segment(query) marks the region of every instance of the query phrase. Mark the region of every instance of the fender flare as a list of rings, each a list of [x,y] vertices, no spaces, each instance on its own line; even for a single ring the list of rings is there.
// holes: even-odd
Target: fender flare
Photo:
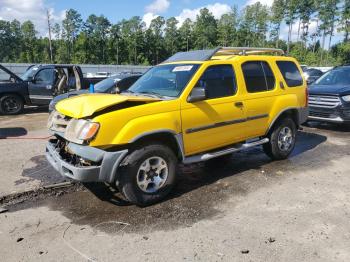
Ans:
[[[130,140],[129,143],[134,143],[138,140],[146,137],[151,135],[162,134],[169,134],[173,136],[175,140],[179,150],[180,155],[182,160],[185,159],[184,148],[183,138],[182,133],[177,133],[173,130],[169,129],[158,129],[156,130],[148,131],[140,134]]]
[[[265,135],[267,135],[270,131],[271,129],[283,113],[284,113],[290,110],[297,110],[298,112],[299,113],[300,108],[296,107],[287,107],[289,108],[285,108],[282,112],[281,110],[279,113],[271,122],[267,130]],[[301,124],[299,123],[299,119],[298,118],[297,121],[297,125]],[[299,118],[299,115],[297,117]]]

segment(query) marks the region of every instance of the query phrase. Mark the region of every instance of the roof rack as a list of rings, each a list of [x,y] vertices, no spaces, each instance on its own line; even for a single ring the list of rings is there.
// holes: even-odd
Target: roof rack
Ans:
[[[230,56],[226,60],[232,58],[232,56],[243,55],[255,55],[267,53],[273,53],[277,55],[284,55],[284,51],[282,49],[270,48],[266,48],[244,47],[218,47],[218,48],[206,50],[199,50],[184,52],[179,52],[170,57],[162,63],[166,63],[182,61],[204,61],[212,59],[213,57],[224,56]]]
[[[218,56],[237,55],[253,55],[265,53],[273,53],[277,55],[283,55],[285,54],[283,50],[282,49],[272,48],[266,48],[246,47],[222,47],[217,50],[217,52],[212,56]]]

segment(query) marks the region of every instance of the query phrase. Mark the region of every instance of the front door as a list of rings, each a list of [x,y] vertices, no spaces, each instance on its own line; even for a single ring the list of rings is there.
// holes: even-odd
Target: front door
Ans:
[[[206,93],[206,99],[202,101],[190,103],[191,102],[184,102],[181,109],[182,125],[182,129],[184,141],[185,155],[190,155],[238,142],[244,136],[245,122],[245,114],[240,100],[238,94],[238,90],[234,70],[231,63],[226,65],[215,65],[207,67],[194,88],[200,87],[205,89]]]
[[[55,79],[54,75],[54,69],[50,68],[44,68],[37,72],[31,82],[29,82],[29,95],[30,99],[33,104],[44,105],[48,105],[53,97],[53,88]]]

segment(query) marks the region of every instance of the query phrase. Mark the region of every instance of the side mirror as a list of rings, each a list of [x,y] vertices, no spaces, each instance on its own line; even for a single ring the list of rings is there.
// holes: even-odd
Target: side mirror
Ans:
[[[32,76],[28,76],[27,80],[29,81],[27,82],[31,82],[35,83],[35,81],[33,77]]]
[[[204,88],[198,87],[196,87],[192,89],[191,93],[188,98],[187,101],[191,103],[196,102],[202,101],[206,99],[206,93]]]

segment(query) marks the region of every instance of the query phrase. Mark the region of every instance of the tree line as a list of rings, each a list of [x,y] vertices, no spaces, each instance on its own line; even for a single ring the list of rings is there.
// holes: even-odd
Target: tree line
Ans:
[[[187,19],[180,25],[178,20],[174,17],[166,18],[159,16],[153,19],[148,28],[139,15],[113,24],[103,15],[97,16],[92,14],[84,21],[78,11],[71,9],[67,10],[64,18],[61,23],[57,23],[51,26],[52,39],[50,48],[48,37],[39,36],[34,25],[31,21],[20,22],[16,20],[10,21],[0,20],[0,62],[49,63],[120,64],[133,64],[154,65],[159,63],[178,51],[212,48],[218,46],[234,46],[275,47],[284,49],[288,54],[295,57],[302,63],[312,65],[331,65],[350,62],[350,0],[274,0],[271,8],[259,2],[246,6],[241,10],[237,6],[233,6],[230,12],[223,15],[217,20],[207,8],[201,9],[195,20]],[[287,40],[281,40],[282,28],[287,27]],[[334,44],[334,36],[337,32],[343,36],[341,41]]]

